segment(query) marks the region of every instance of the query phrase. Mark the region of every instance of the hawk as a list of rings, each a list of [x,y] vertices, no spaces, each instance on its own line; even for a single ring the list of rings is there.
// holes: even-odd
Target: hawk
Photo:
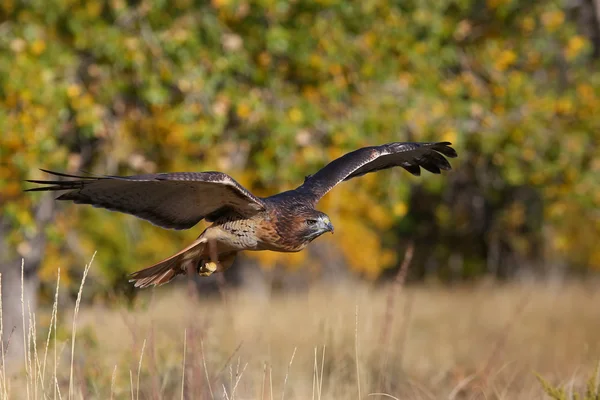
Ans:
[[[315,209],[317,202],[334,187],[341,182],[373,172],[398,166],[419,177],[422,168],[436,174],[452,168],[445,157],[454,158],[457,154],[449,142],[425,143],[397,142],[378,146],[364,147],[346,154],[334,160],[314,174],[307,176],[303,184],[294,189],[263,198],[255,196],[227,174],[220,172],[191,172],[163,173],[129,176],[79,176],[45,170],[41,170],[65,180],[26,180],[44,186],[32,188],[25,191],[67,191],[56,198],[134,215],[166,229],[189,229],[202,220],[212,223],[191,244],[175,254],[149,267],[133,273],[130,280],[138,288],[165,284],[178,275],[191,271],[206,276],[229,268],[240,251],[257,251],[298,252],[324,233],[333,232],[334,228],[328,216]]]

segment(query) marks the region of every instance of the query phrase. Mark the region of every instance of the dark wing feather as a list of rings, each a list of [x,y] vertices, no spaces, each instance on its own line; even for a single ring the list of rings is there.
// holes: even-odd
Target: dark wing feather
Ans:
[[[220,172],[178,173],[166,173],[130,176],[78,176],[46,171],[44,171],[59,177],[75,178],[68,180],[28,180],[28,182],[46,185],[42,187],[33,188],[25,191],[68,191],[57,198],[59,200],[70,200],[79,204],[89,204],[98,207],[130,214],[147,220],[161,227],[176,229],[188,229],[210,214],[226,208],[243,215],[250,216],[266,208],[262,200],[252,194],[228,175]]]
[[[386,144],[380,146],[366,147],[349,153],[333,161],[313,175],[306,178],[304,183],[296,190],[314,204],[340,182],[364,175],[368,173],[399,166],[416,176],[420,175],[420,167],[430,172],[438,174],[443,170],[450,170],[451,166],[445,157],[453,158],[458,156],[449,142],[423,143],[399,142]]]

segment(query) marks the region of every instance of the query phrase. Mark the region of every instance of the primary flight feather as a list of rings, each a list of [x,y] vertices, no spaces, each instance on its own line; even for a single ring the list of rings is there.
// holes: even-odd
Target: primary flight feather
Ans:
[[[152,266],[133,273],[131,279],[138,288],[167,283],[177,275],[186,273],[191,270],[203,275],[225,270],[232,264],[238,252],[245,250],[268,250],[282,252],[294,252],[302,250],[312,241],[324,233],[333,231],[333,227],[327,215],[314,208],[318,201],[340,182],[372,172],[398,166],[415,175],[420,175],[421,168],[433,173],[451,169],[446,157],[453,158],[457,155],[450,142],[422,143],[398,142],[358,149],[333,161],[314,174],[307,177],[302,185],[295,189],[264,198],[255,196],[228,175],[221,172],[198,172],[164,173],[130,176],[78,176],[44,170],[48,173],[66,179],[52,180],[27,180],[30,182],[45,185],[25,191],[67,191],[56,198],[135,215],[164,228],[177,229],[189,229],[204,219],[212,224],[190,245],[174,255]]]

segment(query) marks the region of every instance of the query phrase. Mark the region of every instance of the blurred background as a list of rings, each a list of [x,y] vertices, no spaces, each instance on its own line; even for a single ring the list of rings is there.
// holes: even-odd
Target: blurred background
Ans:
[[[21,319],[20,282],[23,259],[26,297],[43,308],[53,303],[58,267],[65,298],[75,299],[86,262],[98,251],[83,294],[84,302],[132,303],[138,293],[128,284],[126,275],[178,251],[199,234],[204,226],[184,232],[166,231],[133,217],[88,207],[53,202],[54,195],[24,194],[24,179],[47,179],[38,167],[70,173],[137,174],[156,172],[220,170],[229,174],[260,197],[293,188],[330,160],[359,147],[395,141],[451,141],[459,154],[448,174],[413,177],[401,170],[379,172],[341,184],[318,205],[336,225],[336,234],[322,237],[299,254],[245,253],[225,276],[226,284],[263,292],[307,290],[313,285],[352,282],[386,283],[396,276],[408,247],[415,246],[406,280],[418,284],[588,280],[600,267],[600,5],[595,0],[472,0],[392,1],[164,0],[3,0],[0,7],[0,256],[5,308],[13,305]],[[198,279],[200,293],[217,293],[216,278]],[[187,283],[181,278],[172,287]]]

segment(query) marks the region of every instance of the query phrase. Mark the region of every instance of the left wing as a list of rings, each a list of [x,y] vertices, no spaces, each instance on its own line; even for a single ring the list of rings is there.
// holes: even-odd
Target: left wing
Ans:
[[[44,186],[33,188],[25,191],[66,191],[56,200],[70,200],[78,204],[89,204],[93,206],[130,214],[149,221],[164,228],[177,229],[189,229],[200,221],[224,210],[232,211],[245,216],[251,216],[266,209],[265,203],[259,198],[255,196],[228,175],[220,172],[192,172],[164,173],[130,176],[78,176],[43,170],[48,173],[59,177],[74,178],[67,180],[26,180]]]
[[[340,182],[373,172],[398,166],[402,167],[415,176],[419,176],[421,167],[430,172],[438,174],[443,170],[450,170],[451,166],[445,157],[453,158],[457,157],[456,151],[451,146],[451,142],[423,143],[397,142],[382,145],[362,148],[346,154],[330,163],[313,175],[306,178],[304,184],[295,189],[314,205],[327,193]]]

